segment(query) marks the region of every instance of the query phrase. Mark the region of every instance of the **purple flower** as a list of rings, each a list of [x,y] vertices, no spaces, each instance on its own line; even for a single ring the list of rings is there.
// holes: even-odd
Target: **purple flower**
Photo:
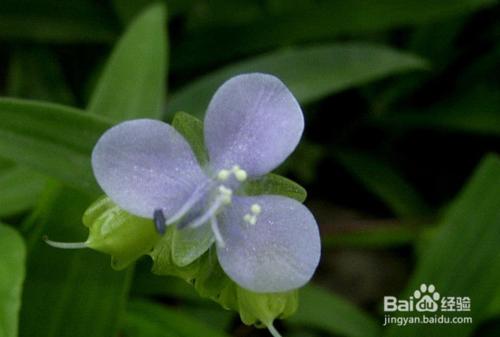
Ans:
[[[241,188],[247,179],[255,179],[271,171],[284,161],[297,145],[303,132],[304,122],[301,108],[291,93],[279,79],[268,74],[255,73],[236,76],[224,83],[217,91],[209,104],[204,123],[204,135],[210,163],[201,168],[186,140],[170,125],[156,120],[142,119],[127,121],[113,127],[102,136],[93,150],[92,165],[97,181],[108,196],[123,209],[135,215],[153,219],[161,233],[167,225],[174,224],[193,241],[201,245],[193,259],[198,257],[216,241],[218,259],[225,273],[241,286],[255,292],[281,292],[300,287],[310,280],[319,262],[320,254],[320,241],[317,223],[308,209],[300,203],[287,197],[275,195],[244,196]]]

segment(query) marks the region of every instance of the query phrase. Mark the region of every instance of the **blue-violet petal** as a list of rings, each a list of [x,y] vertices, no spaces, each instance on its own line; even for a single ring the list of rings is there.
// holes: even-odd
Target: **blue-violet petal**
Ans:
[[[251,73],[233,77],[223,84],[215,93],[208,107],[204,123],[205,140],[213,170],[227,169],[237,164],[251,176],[258,176],[268,173],[282,163],[296,147],[303,132],[304,124],[303,114],[297,101],[285,85],[275,76],[259,73]]]
[[[282,196],[264,195],[256,197],[235,197],[232,206],[224,210],[221,219],[221,233],[225,243],[224,247],[217,246],[217,252],[220,264],[226,273],[237,283],[244,288],[256,292],[283,292],[303,286],[310,280],[319,262],[321,252],[318,226],[313,216],[305,206],[295,200]],[[259,212],[252,225],[251,217],[256,204]]]
[[[207,178],[198,163],[189,145],[181,135],[171,126],[161,121],[146,119],[138,119],[121,123],[113,127],[104,133],[95,146],[92,155],[92,165],[97,181],[106,194],[121,208],[135,215],[148,218],[152,218],[154,211],[161,208],[167,219],[177,211],[199,185],[206,182]]]

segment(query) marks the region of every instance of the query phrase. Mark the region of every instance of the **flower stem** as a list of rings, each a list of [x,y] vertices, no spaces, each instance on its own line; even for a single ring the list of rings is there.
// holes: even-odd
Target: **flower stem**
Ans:
[[[282,337],[281,335],[275,328],[272,324],[268,325],[267,327],[269,331],[273,337]]]

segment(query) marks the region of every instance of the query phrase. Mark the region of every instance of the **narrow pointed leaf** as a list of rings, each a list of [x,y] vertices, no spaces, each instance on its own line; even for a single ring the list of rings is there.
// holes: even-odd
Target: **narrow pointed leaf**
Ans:
[[[12,167],[12,168],[4,170],[0,170],[0,217],[17,213],[28,209],[35,205],[38,198],[46,183],[44,176],[25,168],[17,166]]]
[[[48,235],[51,239],[61,241],[84,241],[88,232],[80,221],[83,212],[90,202],[90,198],[74,190],[55,186],[48,200],[42,200],[37,213],[41,215],[32,219],[35,228],[29,233],[30,250],[21,315],[20,336],[56,337],[105,337],[116,336],[118,328],[119,318],[123,310],[131,276],[131,269],[119,272],[112,269],[109,263],[109,257],[89,249],[75,250],[63,250],[48,246],[42,239],[42,235]]]
[[[7,77],[6,91],[9,96],[24,98],[46,100],[61,103],[70,103],[74,101],[72,93],[66,84],[63,73],[56,56],[48,47],[40,46],[16,45],[11,53]],[[43,188],[47,182],[47,178],[39,173],[22,166],[18,165],[7,172],[2,172],[0,176],[0,189],[2,193],[0,197],[0,216],[22,211],[34,206]]]
[[[472,317],[472,324],[416,324],[412,328],[391,326],[386,335],[402,337],[409,336],[469,336],[477,325],[488,316],[495,300],[495,295],[499,290],[498,283],[500,276],[500,251],[497,246],[500,239],[500,209],[497,204],[500,199],[500,158],[496,155],[489,155],[482,161],[470,180],[445,214],[438,231],[428,245],[422,249],[423,255],[407,288],[400,298],[408,298],[422,283],[433,284],[441,296],[471,297],[471,312],[436,312],[449,317],[466,316]]]
[[[164,6],[156,4],[147,8],[133,21],[115,47],[104,69],[93,95],[88,108],[90,112],[108,117],[114,120],[122,120],[142,117],[159,118],[165,92],[165,87],[167,56],[166,13]]]
[[[129,303],[122,329],[125,336],[130,337],[159,337],[195,337],[199,336],[212,337],[228,337],[224,332],[216,330],[203,322],[199,321],[190,315],[179,310],[170,308],[166,306],[142,300],[136,300]]]
[[[85,113],[77,109],[59,105],[16,99],[0,99],[0,156],[21,164],[62,181],[83,191],[94,194],[99,191],[91,170],[90,161],[90,155],[94,145],[102,133],[113,124],[109,121],[96,115]]]
[[[289,318],[289,322],[293,324],[317,328],[327,331],[335,335],[354,337],[371,337],[380,336],[381,332],[381,327],[375,320],[352,304],[345,300],[322,288],[310,285],[302,289],[299,308],[296,314]]]

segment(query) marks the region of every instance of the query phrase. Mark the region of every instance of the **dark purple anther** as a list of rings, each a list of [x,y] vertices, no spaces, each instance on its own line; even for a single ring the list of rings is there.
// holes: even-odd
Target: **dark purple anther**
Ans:
[[[154,211],[153,218],[155,226],[155,227],[158,233],[162,235],[164,234],[166,229],[166,224],[165,226],[166,220],[163,212],[161,209],[157,209]]]

